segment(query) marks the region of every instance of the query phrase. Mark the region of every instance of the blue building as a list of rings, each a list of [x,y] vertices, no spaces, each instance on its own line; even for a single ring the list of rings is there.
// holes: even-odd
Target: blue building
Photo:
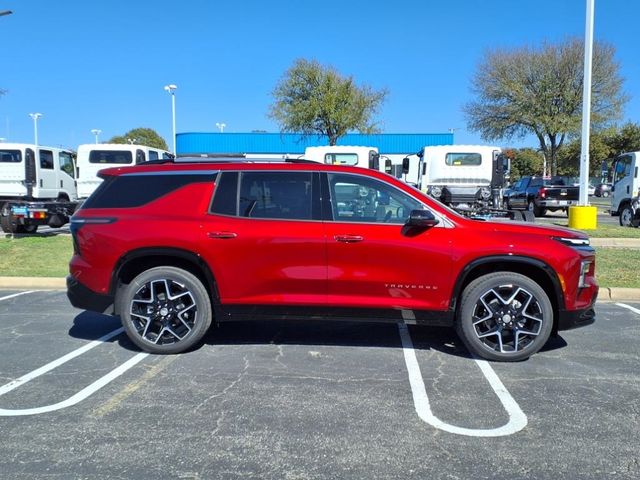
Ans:
[[[178,155],[222,153],[227,154],[255,154],[276,155],[283,154],[300,155],[304,153],[306,147],[315,146],[325,146],[329,144],[327,137],[321,136],[302,137],[298,134],[262,133],[221,133],[188,132],[177,134],[176,147]],[[415,154],[425,146],[444,145],[453,145],[453,133],[429,134],[348,134],[340,138],[337,145],[345,145],[377,147],[379,152],[384,155],[403,155]]]

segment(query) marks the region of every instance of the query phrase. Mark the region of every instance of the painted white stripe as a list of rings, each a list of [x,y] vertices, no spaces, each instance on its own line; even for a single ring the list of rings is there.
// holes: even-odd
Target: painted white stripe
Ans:
[[[149,355],[148,353],[138,353],[138,354],[91,384],[65,400],[57,403],[40,407],[25,409],[0,409],[0,416],[15,416],[34,415],[62,409],[77,404],[97,391],[134,366]],[[85,353],[99,345],[120,334],[125,330],[121,327],[51,362],[19,378],[0,387],[0,396],[5,394],[44,374]]]
[[[488,362],[476,358],[475,361],[498,397],[509,417],[508,423],[498,428],[486,429],[476,429],[460,427],[446,423],[436,417],[432,412],[421,372],[407,325],[398,324],[400,335],[402,341],[404,356],[407,367],[416,412],[421,419],[432,426],[441,430],[456,434],[477,437],[494,437],[510,435],[522,430],[528,423],[527,417],[510,394]]]
[[[98,339],[87,344],[29,373],[0,387],[0,396],[9,392],[29,381],[42,375],[56,368],[86,352],[100,345],[123,332],[125,328],[121,327]]]
[[[640,315],[640,309],[635,308],[629,305],[628,305],[621,303],[616,303],[616,305],[629,310],[635,313]]]
[[[75,405],[93,394],[97,391],[134,366],[149,355],[148,353],[139,353],[99,379],[67,399],[58,403],[41,407],[26,409],[17,409],[13,410],[5,409],[0,409],[0,416],[21,416],[41,414],[69,407]]]
[[[25,292],[21,292],[10,295],[4,297],[0,297],[0,301],[1,301],[17,297],[23,295],[24,295],[36,292],[34,291],[23,291]]]

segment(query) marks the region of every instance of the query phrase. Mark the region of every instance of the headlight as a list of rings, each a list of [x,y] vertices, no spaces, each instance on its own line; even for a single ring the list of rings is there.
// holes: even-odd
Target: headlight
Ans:
[[[574,247],[584,247],[590,245],[590,240],[587,238],[580,238],[558,237],[552,237],[556,240],[569,246]]]
[[[441,196],[442,192],[442,191],[441,187],[437,186],[432,186],[430,189],[430,194],[434,197],[438,198]]]

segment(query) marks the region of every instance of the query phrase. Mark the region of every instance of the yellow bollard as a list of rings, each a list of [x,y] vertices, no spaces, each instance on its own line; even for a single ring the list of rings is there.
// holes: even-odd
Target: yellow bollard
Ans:
[[[571,206],[569,209],[569,220],[568,225],[570,228],[584,230],[593,230],[597,228],[597,207],[593,206]]]

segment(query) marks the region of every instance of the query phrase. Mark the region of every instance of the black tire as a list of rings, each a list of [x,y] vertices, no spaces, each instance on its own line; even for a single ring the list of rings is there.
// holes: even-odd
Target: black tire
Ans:
[[[551,303],[545,291],[536,282],[521,274],[509,272],[498,272],[485,275],[474,280],[463,291],[456,320],[456,331],[469,350],[475,355],[489,360],[510,362],[525,360],[542,348],[549,338],[553,325],[553,311]]]
[[[28,224],[30,225],[17,225],[17,228],[16,233],[29,234],[37,233],[38,225]]]
[[[526,221],[524,217],[524,212],[520,210],[511,210],[510,212],[512,220],[515,221]]]
[[[525,222],[535,222],[535,216],[533,212],[527,210],[522,212],[523,214],[523,218]]]
[[[539,217],[543,216],[546,212],[544,208],[536,206],[533,200],[530,200],[528,203],[527,210],[531,212],[532,212],[535,217]]]
[[[625,204],[620,211],[619,222],[620,226],[628,227],[632,226],[631,221],[633,217],[633,211],[630,204]]]
[[[159,354],[174,354],[188,350],[201,340],[208,330],[212,321],[212,311],[211,300],[207,291],[200,280],[190,272],[170,266],[163,266],[149,269],[141,273],[129,284],[122,289],[116,302],[119,307],[122,324],[130,340],[144,351]]]
[[[15,218],[12,214],[8,204],[3,204],[0,214],[0,226],[4,233],[14,234],[18,232],[18,225]]]

